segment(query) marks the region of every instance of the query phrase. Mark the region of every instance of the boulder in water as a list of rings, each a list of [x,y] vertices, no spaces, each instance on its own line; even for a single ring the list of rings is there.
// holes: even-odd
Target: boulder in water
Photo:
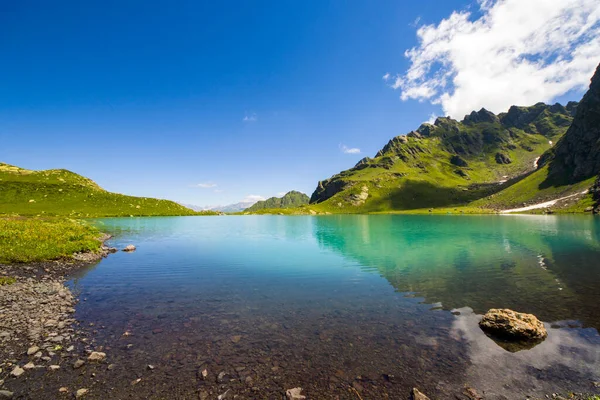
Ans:
[[[542,322],[537,319],[534,315],[516,312],[509,309],[490,309],[483,317],[479,324],[483,331],[493,336],[508,340],[521,341],[539,341],[544,340],[547,336],[547,332]]]

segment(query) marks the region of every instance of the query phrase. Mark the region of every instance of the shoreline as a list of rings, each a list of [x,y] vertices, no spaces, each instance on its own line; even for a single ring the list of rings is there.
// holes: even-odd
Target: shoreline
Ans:
[[[46,371],[56,377],[64,374],[65,385],[53,397],[72,392],[78,397],[76,391],[86,388],[78,387],[67,388],[68,383],[73,381],[66,372],[75,369],[75,365],[90,362],[88,359],[93,352],[103,350],[92,348],[93,340],[88,332],[80,327],[74,315],[76,306],[79,300],[66,284],[70,275],[79,270],[93,265],[116,250],[105,245],[111,235],[103,234],[98,238],[102,244],[98,252],[86,252],[73,254],[72,259],[64,259],[23,263],[0,264],[0,276],[14,277],[14,282],[0,286],[0,398],[22,397],[26,392],[27,380],[40,375],[40,371]]]

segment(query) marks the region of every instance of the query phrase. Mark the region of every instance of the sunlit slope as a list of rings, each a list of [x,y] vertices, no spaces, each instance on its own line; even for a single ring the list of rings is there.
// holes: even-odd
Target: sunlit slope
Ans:
[[[91,180],[69,171],[61,169],[55,170],[33,171],[6,164],[0,162],[0,214],[37,215],[61,215],[77,217],[123,216],[190,215],[195,215],[195,212],[172,201],[141,197],[128,196],[109,192],[103,189]]]
[[[506,113],[496,115],[484,109],[466,116],[461,122],[448,118],[438,118],[433,125],[425,124],[406,135],[395,137],[373,158],[365,158],[354,167],[319,183],[311,198],[311,204],[317,211],[344,212],[369,212],[403,210],[464,205],[500,191],[536,168],[536,160],[562,137],[572,122],[577,103],[570,103],[565,107],[559,104],[549,105],[540,103],[530,107],[513,107]]]

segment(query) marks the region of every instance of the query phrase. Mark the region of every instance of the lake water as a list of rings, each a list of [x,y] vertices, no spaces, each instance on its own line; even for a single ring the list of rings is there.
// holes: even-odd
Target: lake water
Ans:
[[[227,392],[225,398],[281,399],[286,389],[300,387],[312,399],[407,399],[410,388],[417,387],[434,399],[458,398],[468,386],[487,399],[517,399],[569,391],[596,392],[600,374],[600,218],[585,217],[545,216],[383,216],[266,216],[103,219],[95,222],[115,237],[108,243],[120,248],[131,243],[137,245],[137,252],[115,254],[75,276],[70,284],[81,296],[75,317],[95,331],[95,345],[105,348],[115,368],[104,375],[106,396],[157,398],[214,398]],[[490,308],[509,308],[537,315],[547,325],[549,336],[544,342],[527,351],[509,352],[484,335],[478,327],[479,316]]]

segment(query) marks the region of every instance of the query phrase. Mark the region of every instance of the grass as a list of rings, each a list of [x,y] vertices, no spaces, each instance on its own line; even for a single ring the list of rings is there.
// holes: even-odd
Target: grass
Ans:
[[[10,285],[15,283],[16,281],[16,279],[12,277],[10,277],[0,276],[0,286],[6,285]]]
[[[217,212],[196,212],[172,201],[143,197],[136,197],[108,192],[92,181],[75,173],[65,170],[32,171],[9,165],[0,163],[0,202],[2,206],[0,213],[7,215],[34,216],[64,216],[80,218],[134,216],[167,216],[190,215],[215,215]]]
[[[581,193],[591,187],[594,182],[595,177],[570,185],[565,185],[553,184],[548,175],[548,167],[545,166],[505,189],[497,193],[473,202],[472,206],[487,208],[504,209],[522,206],[524,204],[533,204],[568,196],[577,193]],[[582,212],[587,207],[593,205],[593,201],[586,196],[583,200],[569,206],[568,212]]]
[[[99,239],[100,233],[95,227],[88,225],[81,221],[61,218],[5,218],[0,218],[0,263],[20,263],[51,260],[71,257],[74,253],[83,251],[98,252],[102,244]]]

